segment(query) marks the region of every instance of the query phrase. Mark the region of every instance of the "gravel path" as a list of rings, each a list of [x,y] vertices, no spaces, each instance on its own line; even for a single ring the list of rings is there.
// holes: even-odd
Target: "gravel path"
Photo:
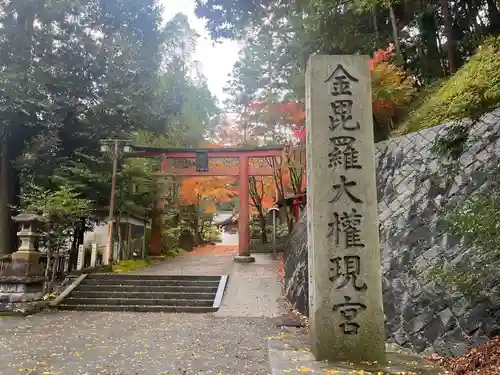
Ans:
[[[48,312],[22,319],[0,320],[1,329],[0,342],[0,374],[52,374],[64,375],[89,374],[127,375],[132,374],[180,374],[231,374],[266,375],[269,371],[266,343],[266,337],[277,333],[277,328],[269,318],[218,318],[208,314],[174,314],[67,312]]]
[[[138,374],[199,375],[265,375],[270,373],[267,352],[267,339],[277,335],[280,331],[273,317],[279,316],[282,310],[279,300],[280,288],[277,278],[277,262],[272,260],[266,255],[259,255],[255,264],[248,265],[236,264],[232,261],[232,256],[202,256],[190,255],[152,267],[146,272],[150,274],[229,274],[229,281],[220,310],[214,314],[125,313],[49,311],[25,318],[0,318],[0,374],[65,375],[89,374],[130,375]]]

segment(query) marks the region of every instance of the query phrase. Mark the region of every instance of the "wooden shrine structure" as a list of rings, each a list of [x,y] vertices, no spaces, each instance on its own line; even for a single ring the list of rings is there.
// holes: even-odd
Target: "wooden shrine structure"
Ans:
[[[274,170],[269,167],[250,167],[249,162],[251,158],[257,158],[278,157],[282,155],[283,147],[234,148],[209,148],[205,149],[133,147],[133,152],[129,156],[142,157],[149,157],[160,156],[162,160],[161,173],[167,176],[190,177],[232,176],[239,177],[239,196],[240,200],[238,227],[239,235],[238,259],[251,261],[249,249],[249,176],[274,176]],[[151,241],[148,255],[153,256],[161,255],[161,226],[157,223],[152,223]],[[225,167],[209,168],[209,159],[238,159],[239,163],[237,167]],[[174,159],[187,159],[196,161],[196,167],[184,168],[176,168],[169,165],[169,161]],[[156,201],[157,207],[164,207],[165,202],[163,196]]]

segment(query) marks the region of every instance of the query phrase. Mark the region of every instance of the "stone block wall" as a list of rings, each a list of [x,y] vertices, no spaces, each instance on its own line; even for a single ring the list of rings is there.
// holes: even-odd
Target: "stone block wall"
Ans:
[[[466,124],[469,128],[469,137],[459,162],[459,167],[451,172],[444,167],[438,155],[431,150],[437,138],[447,133],[448,124],[376,144],[376,160],[384,302],[387,335],[389,340],[418,352],[430,350],[443,354],[462,354],[469,344],[476,345],[482,343],[487,337],[500,332],[500,290],[494,285],[482,294],[488,297],[480,302],[473,302],[460,294],[448,292],[428,281],[419,270],[427,269],[441,259],[454,263],[459,262],[470,248],[463,238],[457,238],[446,232],[440,212],[450,210],[470,195],[490,189],[493,182],[489,179],[491,168],[497,167],[500,160],[500,109]],[[293,232],[285,250],[285,280],[287,296],[301,312],[308,314],[306,217],[304,216]]]
[[[23,314],[32,312],[45,307],[46,303],[43,299],[43,294],[42,290],[45,277],[24,277],[0,276],[0,315],[4,314],[19,313]]]

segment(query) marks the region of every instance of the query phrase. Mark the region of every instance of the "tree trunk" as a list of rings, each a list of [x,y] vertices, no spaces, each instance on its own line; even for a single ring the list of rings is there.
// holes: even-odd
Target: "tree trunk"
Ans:
[[[396,51],[396,58],[398,63],[403,63],[403,60],[401,52],[399,37],[399,30],[398,32],[397,22],[394,10],[392,4],[389,4],[389,12],[392,29],[393,38]]]
[[[9,189],[9,205],[11,206],[10,211],[10,216],[16,216],[19,212],[16,207],[20,207],[21,202],[20,197],[21,193],[20,178],[20,173],[16,167],[11,163],[9,163],[8,166],[10,174],[9,175],[10,186]],[[18,250],[18,236],[17,238],[18,227],[13,220],[9,220],[11,230],[9,234],[9,247],[12,253]],[[16,157],[12,155],[8,159],[12,160]]]
[[[260,209],[259,212],[259,221],[261,232],[261,242],[262,244],[266,244],[268,242],[267,238],[267,234],[266,227],[267,227],[266,223],[266,219],[262,211],[262,209]]]
[[[439,3],[442,9],[444,24],[444,31],[447,38],[447,43],[448,67],[451,76],[457,71],[458,67],[457,41],[455,39],[453,31],[453,20],[451,12],[449,5],[449,0],[439,0]]]
[[[205,232],[206,227],[205,229],[206,222],[203,215],[202,217],[201,215],[200,224],[200,231],[199,229],[201,241],[202,244],[206,243]]]
[[[280,165],[276,165],[276,161],[275,158],[271,158],[270,166],[272,167],[274,172],[273,175],[277,192],[277,196],[276,198],[279,203],[281,207],[280,212],[280,217],[287,223],[290,234],[293,227],[293,223],[291,223],[291,219],[288,211],[285,205],[285,194],[283,181],[282,172],[280,168]]]
[[[446,66],[446,62],[444,58],[442,57],[441,60],[441,68],[443,75],[443,77],[447,77],[448,75]],[[440,56],[443,56],[445,55],[442,43],[441,44],[441,40],[438,34],[437,40]]]
[[[10,242],[9,235],[11,232],[11,210],[9,206],[9,167],[9,153],[7,137],[4,134],[4,139],[1,146],[1,152],[2,150],[0,165],[0,255],[10,254],[14,249],[10,249]]]
[[[58,245],[55,252],[55,257],[52,268],[51,283],[50,282],[51,288],[52,288],[55,282],[56,276],[56,274],[55,265],[59,266],[59,260],[60,256],[59,251],[59,243]],[[60,272],[59,268],[56,272]]]
[[[51,279],[52,259],[52,251],[54,239],[52,233],[51,223],[50,220],[47,228],[48,238],[46,257],[47,255],[47,262],[44,275],[45,277],[45,281],[43,289],[43,294],[50,293],[52,290],[52,285],[50,281],[52,278]]]
[[[121,221],[121,213],[122,212],[118,211],[116,217],[116,221],[115,225],[117,234],[119,254],[120,260],[127,260],[129,259],[124,259],[126,254],[124,254],[122,240]]]
[[[432,80],[443,75],[441,60],[441,55],[438,44],[438,37],[439,39],[437,24],[434,12],[436,8],[429,6],[421,15],[419,21],[419,28],[421,31],[422,39],[424,47],[421,53],[422,67],[422,76],[428,80]]]
[[[79,229],[77,226],[74,230],[71,248],[70,249],[69,260],[68,269],[68,273],[72,271],[76,268],[77,259],[78,251],[78,247],[79,241],[78,243],[79,235]]]
[[[200,226],[199,207],[199,203],[196,203],[195,206],[195,210],[194,214],[195,216],[194,220],[195,224],[195,245],[200,245],[204,242],[203,241],[200,230]]]
[[[372,8],[372,20],[375,33],[375,44],[374,49],[377,50],[379,46],[380,42],[380,35],[378,23],[377,12],[377,7],[375,3]]]
[[[489,29],[490,33],[495,34],[497,34],[500,30],[500,9],[499,11],[500,0],[497,0],[499,5],[494,1],[496,0],[487,0],[488,10],[488,16],[490,25]]]

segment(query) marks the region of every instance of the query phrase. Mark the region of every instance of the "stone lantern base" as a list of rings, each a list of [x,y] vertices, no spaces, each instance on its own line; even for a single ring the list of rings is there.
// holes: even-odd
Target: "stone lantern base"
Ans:
[[[45,307],[47,303],[43,299],[44,274],[45,264],[41,262],[43,254],[35,251],[18,251],[0,259],[0,315],[26,315],[37,311]]]
[[[44,277],[39,276],[37,277],[0,276],[0,315],[27,315],[41,310],[46,307],[47,302],[43,300],[43,293]]]
[[[37,251],[26,251],[20,250],[11,254],[11,262],[10,270],[8,274],[10,276],[19,276],[30,277],[43,276],[45,271],[45,262],[42,263],[45,257],[44,254]]]

